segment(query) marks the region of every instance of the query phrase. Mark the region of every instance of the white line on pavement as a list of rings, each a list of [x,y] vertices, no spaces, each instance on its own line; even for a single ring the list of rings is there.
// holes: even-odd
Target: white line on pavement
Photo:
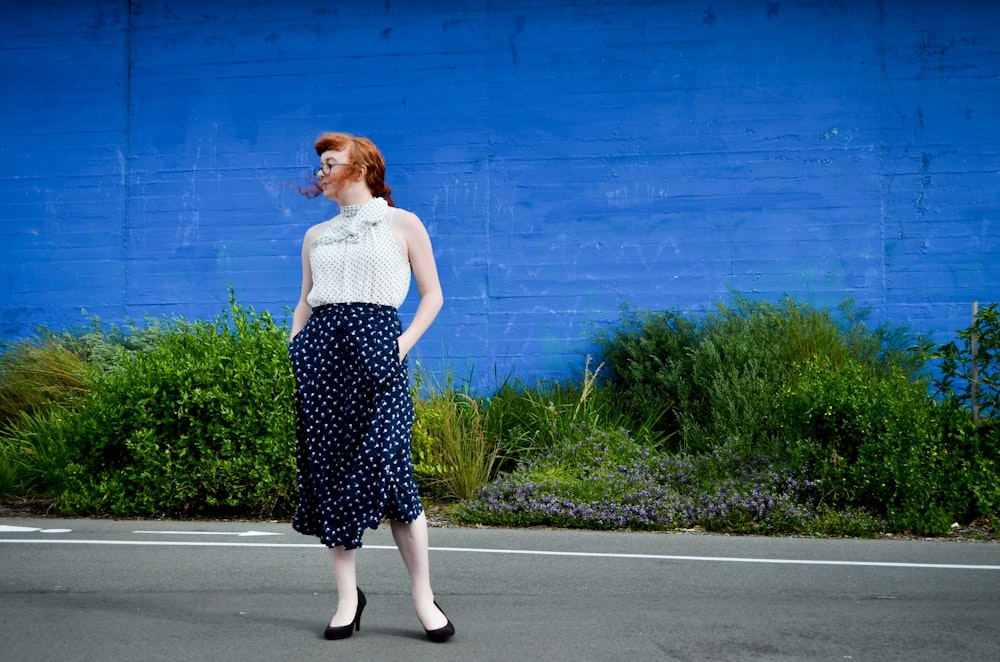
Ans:
[[[178,531],[156,530],[138,530],[132,532],[136,534],[169,535],[211,535],[226,536],[249,537],[272,536],[283,535],[283,533],[254,531],[234,532],[204,531]]]
[[[859,561],[729,557],[577,552],[533,550],[430,547],[430,551],[443,552],[551,556],[699,562],[765,564],[818,566],[834,566],[958,570],[1000,571],[1000,565]],[[144,541],[85,539],[0,539],[0,544],[61,544],[124,546],[222,547],[271,548],[325,548],[322,544],[223,542]],[[395,546],[365,545],[364,549],[397,551]]]

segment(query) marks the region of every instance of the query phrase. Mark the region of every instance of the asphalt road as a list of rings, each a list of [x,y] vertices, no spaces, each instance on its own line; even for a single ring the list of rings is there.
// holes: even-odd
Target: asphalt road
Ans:
[[[595,660],[1000,660],[1000,544],[975,542],[822,540],[701,535],[446,528],[431,528],[431,558],[437,599],[456,626],[458,635],[446,645],[427,642],[411,607],[406,575],[386,527],[367,533],[359,559],[359,582],[370,600],[359,633],[344,641],[324,641],[321,633],[335,606],[334,583],[325,549],[281,523],[0,519],[0,660],[13,662],[51,660],[209,660],[213,662],[264,660],[569,660],[576,662]]]

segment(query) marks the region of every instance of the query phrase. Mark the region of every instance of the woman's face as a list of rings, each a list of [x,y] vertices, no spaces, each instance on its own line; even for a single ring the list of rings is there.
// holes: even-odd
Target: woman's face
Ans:
[[[319,184],[323,191],[323,195],[328,199],[334,201],[338,200],[338,195],[357,180],[349,178],[350,169],[347,165],[349,160],[349,147],[338,151],[329,150],[323,153],[320,157],[321,166],[318,172]]]

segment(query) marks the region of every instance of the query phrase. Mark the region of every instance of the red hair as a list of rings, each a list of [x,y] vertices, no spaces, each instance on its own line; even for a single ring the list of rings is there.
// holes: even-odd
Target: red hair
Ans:
[[[385,173],[386,167],[384,157],[372,141],[367,138],[344,133],[329,132],[321,135],[315,143],[315,151],[319,156],[328,151],[337,151],[348,150],[347,177],[354,178],[363,174],[367,185],[373,196],[384,198],[390,206],[395,206],[391,196],[391,188],[385,182]],[[311,198],[319,195],[322,191],[318,184],[314,184],[311,188],[302,192]]]

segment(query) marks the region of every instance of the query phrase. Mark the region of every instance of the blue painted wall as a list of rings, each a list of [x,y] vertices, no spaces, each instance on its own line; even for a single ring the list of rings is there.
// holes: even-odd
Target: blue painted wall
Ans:
[[[224,308],[231,281],[241,302],[282,315],[298,298],[300,240],[307,227],[333,214],[331,204],[298,195],[317,159],[310,146],[320,131],[335,129],[369,135],[385,152],[396,203],[421,215],[435,242],[447,303],[438,322],[414,353],[429,368],[490,382],[494,374],[579,375],[591,325],[614,320],[623,301],[639,307],[695,309],[726,297],[729,289],[773,299],[785,294],[831,306],[848,296],[873,309],[875,319],[905,323],[942,341],[969,322],[971,302],[1000,300],[1000,5],[969,0],[737,0],[642,2],[607,0],[230,2],[219,0],[26,0],[5,5],[0,34],[0,271],[3,338],[24,336],[38,325],[84,324],[92,313],[110,322],[150,315],[213,316]]]

